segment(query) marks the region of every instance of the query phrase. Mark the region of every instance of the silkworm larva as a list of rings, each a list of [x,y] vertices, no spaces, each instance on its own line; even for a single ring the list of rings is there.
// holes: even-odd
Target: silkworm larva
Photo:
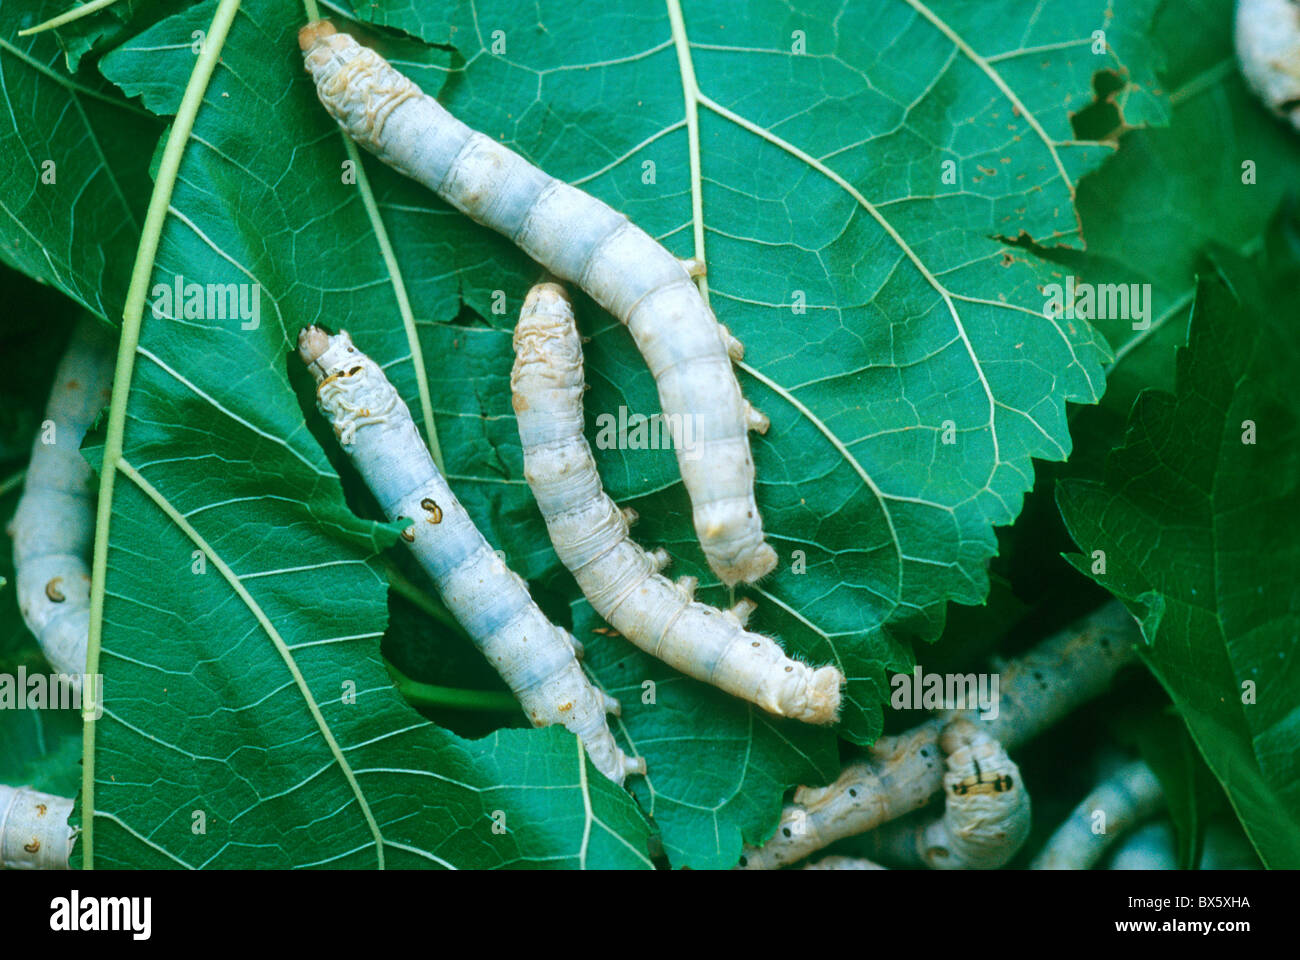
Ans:
[[[110,397],[115,355],[113,338],[94,318],[86,317],[78,323],[54,377],[43,424],[34,442],[21,499],[9,529],[12,537],[17,596],[22,617],[54,669],[79,681],[86,667],[90,585],[89,561],[94,538],[97,485],[93,470],[81,455],[80,446],[86,432]]]
[[[582,349],[570,302],[559,284],[541,283],[528,292],[514,337],[516,357],[511,379],[513,399],[524,456],[524,474],[536,498],[558,556],[575,577],[594,610],[630,642],[683,673],[753,703],[774,714],[814,723],[833,723],[838,712],[843,675],[831,665],[816,669],[789,658],[772,639],[744,630],[741,620],[750,610],[742,604],[727,613],[693,600],[694,582],[688,579],[674,584],[660,574],[667,555],[651,556],[628,536],[628,518],[604,492],[590,446],[584,436]]]
[[[1018,768],[1001,745],[978,724],[959,716],[948,723],[939,734],[939,747],[946,753],[948,769],[943,778],[944,812],[938,819],[916,824],[902,821],[884,824],[878,833],[898,836],[881,836],[881,848],[899,851],[901,862],[911,865],[917,863],[936,869],[997,869],[1011,860],[1029,837],[1031,805]]]
[[[1144,762],[1138,761],[1125,765],[1100,784],[1080,803],[1046,843],[1031,865],[1031,869],[1092,869],[1106,851],[1125,831],[1156,813],[1164,803],[1159,780]]]
[[[44,793],[25,787],[17,788],[0,785],[0,869],[66,869],[77,832],[68,823],[73,807],[73,800]]]
[[[1179,867],[1177,836],[1172,822],[1167,819],[1159,819],[1136,828],[1118,840],[1108,865],[1111,870],[1173,870]],[[1211,822],[1206,828],[1202,855],[1198,866],[1199,870],[1251,870],[1260,868],[1259,859],[1237,823],[1229,818]]]
[[[852,871],[865,870],[882,870],[886,868],[866,858],[833,855],[826,857],[819,861],[805,865],[803,870],[848,870]]]
[[[740,343],[715,320],[691,277],[698,264],[684,265],[649,235],[601,201],[544,173],[513,151],[463,124],[378,55],[323,20],[304,26],[298,38],[321,102],[351,138],[404,174],[420,182],[473,220],[500,232],[558,277],[577,284],[628,328],[656,380],[663,412],[671,423],[692,423],[695,441],[688,448],[676,443],[679,467],[693,506],[693,523],[710,566],[726,584],[755,581],[776,567],[776,553],[765,541],[754,495],[754,470],[747,430],[765,431],[769,422],[743,399],[731,362],[741,356]]]
[[[1300,4],[1292,0],[1238,0],[1235,18],[1235,46],[1241,70],[1249,85],[1271,110],[1300,130]]]
[[[819,788],[800,787],[784,810],[774,836],[762,848],[746,847],[742,860],[744,869],[771,869],[795,863],[836,840],[873,829],[923,806],[943,785],[944,768],[938,759],[938,740],[947,718],[941,714],[898,736],[883,737],[869,749],[867,759],[846,766],[834,784]],[[1135,621],[1119,602],[1111,602],[1092,612],[1001,670],[998,719],[981,721],[981,726],[1009,751],[1026,742],[1083,704],[1105,692],[1118,669],[1132,661],[1140,634]]]
[[[317,381],[317,405],[330,420],[342,445],[389,519],[425,517],[429,522],[412,523],[403,539],[439,589],[443,601],[517,697],[530,721],[537,726],[561,723],[581,739],[597,768],[620,785],[628,773],[645,773],[644,760],[627,758],[615,743],[606,721],[605,712],[618,712],[618,703],[593,687],[575,659],[575,643],[568,633],[550,622],[533,601],[523,580],[507,568],[477,529],[435,465],[403,401],[377,365],[355,347],[345,330],[334,336],[313,325],[299,335],[299,353]],[[434,522],[426,502],[437,507],[438,521]]]
[[[1110,870],[1177,870],[1178,862],[1175,832],[1172,824],[1168,819],[1147,824],[1132,831],[1120,841],[1108,865]]]

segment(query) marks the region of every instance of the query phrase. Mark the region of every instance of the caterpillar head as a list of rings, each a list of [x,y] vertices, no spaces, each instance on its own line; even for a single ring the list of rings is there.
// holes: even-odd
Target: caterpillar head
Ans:
[[[970,720],[958,717],[948,723],[940,734],[939,745],[947,755],[947,771],[944,777],[946,795],[944,816],[918,835],[918,851],[929,866],[936,869],[968,868],[994,869],[1004,865],[1014,856],[1028,837],[1031,813],[1030,798],[1022,783],[1019,770],[1000,743]]]
[[[300,47],[304,52],[309,50],[326,37],[336,34],[337,30],[329,20],[318,20],[309,23],[300,29],[298,36]]]
[[[354,359],[358,354],[347,331],[341,331],[336,335],[331,335],[326,328],[316,325],[310,325],[301,329],[298,340],[298,354],[310,371],[318,384],[333,375],[346,369],[347,365],[346,357],[350,354]]]
[[[512,403],[517,414],[524,414],[532,404],[558,401],[564,407],[571,399],[548,395],[557,388],[576,390],[579,398],[584,387],[581,340],[577,331],[571,304],[563,287],[553,281],[534,285],[526,296],[513,337],[513,344],[516,355],[511,377]]]
[[[378,53],[360,44],[349,34],[341,33],[326,19],[307,24],[299,32],[299,44],[303,52],[305,68],[314,81],[320,101],[351,138],[381,156],[385,157],[383,128],[390,114],[406,100],[422,98],[424,94],[415,84],[396,70]]]
[[[576,328],[572,306],[562,286],[553,282],[543,282],[533,286],[526,296],[513,338],[513,345],[521,364],[543,360],[581,365],[581,343]]]

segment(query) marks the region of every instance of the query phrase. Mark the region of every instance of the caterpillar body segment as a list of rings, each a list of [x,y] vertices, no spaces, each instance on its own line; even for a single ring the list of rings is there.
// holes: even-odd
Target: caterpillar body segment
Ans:
[[[793,864],[840,838],[868,831],[919,809],[944,786],[945,765],[940,754],[940,738],[949,718],[940,714],[901,734],[879,738],[861,761],[846,765],[836,782],[824,787],[799,787],[782,812],[780,827],[763,848],[746,847],[741,863],[743,869],[770,869]],[[1000,707],[997,718],[983,718],[980,726],[1007,750],[1015,749],[1107,689],[1116,672],[1134,660],[1142,636],[1133,616],[1116,600],[1084,616],[1032,650],[1001,668]]]
[[[885,867],[866,858],[853,857],[840,855],[830,855],[819,861],[807,864],[801,869],[806,870],[845,870],[852,871],[875,870],[885,870]]]
[[[1018,852],[1030,834],[1031,803],[1017,767],[1004,748],[988,733],[987,726],[958,715],[944,725],[927,724],[928,729],[937,726],[936,741],[921,749],[929,752],[930,770],[938,766],[935,747],[947,757],[941,783],[944,794],[944,811],[939,817],[920,811],[882,824],[869,838],[873,846],[868,852],[890,866],[941,869],[996,869],[1006,865]],[[925,790],[912,794],[924,804]]]
[[[1237,57],[1241,71],[1249,86],[1273,113],[1289,121],[1293,127],[1300,131],[1300,5],[1294,0],[1237,0],[1234,22],[1234,38]]]
[[[437,586],[444,602],[515,695],[534,726],[562,724],[580,738],[597,768],[620,785],[629,773],[645,773],[644,760],[626,757],[616,744],[606,722],[606,711],[617,711],[617,702],[592,686],[576,660],[576,641],[564,630],[551,623],[533,601],[523,580],[509,569],[481,535],[435,465],[403,401],[377,365],[354,346],[346,331],[331,336],[319,327],[307,327],[299,337],[299,353],[317,381],[317,405],[331,421],[339,440],[389,519],[412,518],[404,541]]]
[[[58,870],[68,869],[70,856],[77,834],[68,821],[73,809],[74,799],[48,794],[25,787],[0,786],[0,869],[25,869]]]
[[[710,566],[727,585],[755,581],[774,569],[778,558],[764,539],[754,492],[754,469],[747,430],[766,429],[766,420],[744,401],[730,360],[742,354],[739,342],[717,322],[691,278],[705,270],[701,261],[680,261],[649,235],[605,203],[544,173],[513,151],[462,123],[374,52],[320,20],[303,28],[298,38],[322,103],[350,137],[396,169],[421,183],[475,221],[500,232],[561,279],[577,284],[627,326],[654,376],[666,418],[691,417],[695,441],[687,450],[676,444],[678,464],[693,507],[694,526]]]
[[[1165,803],[1160,781],[1148,765],[1140,760],[1123,765],[1085,797],[1052,835],[1030,865],[1035,870],[1092,869],[1116,840],[1135,825],[1155,815]]]
[[[1011,760],[1003,746],[972,721],[960,717],[950,722],[940,734],[939,745],[947,755],[947,771],[944,776],[945,808],[943,816],[917,831],[917,853],[925,864],[936,869],[994,869],[1005,865],[1019,850],[1029,835],[1031,820],[1031,804],[1017,765]]]
[[[514,338],[516,357],[511,384],[523,451],[526,478],[536,498],[558,556],[575,577],[594,610],[633,644],[678,670],[777,714],[813,723],[833,723],[838,713],[844,676],[832,665],[815,669],[789,658],[772,639],[743,630],[743,620],[754,606],[744,599],[731,611],[721,611],[693,600],[696,581],[688,577],[673,583],[659,573],[669,558],[661,548],[649,554],[629,537],[627,515],[604,493],[590,446],[584,436],[582,351],[570,304],[561,286],[544,282],[528,292]]]
[[[17,596],[21,614],[53,668],[78,685],[86,666],[91,581],[89,563],[94,539],[97,484],[94,472],[79,450],[86,432],[110,397],[115,357],[113,336],[88,316],[78,323],[55,375],[42,426],[34,442],[23,493],[9,529],[13,544]]]

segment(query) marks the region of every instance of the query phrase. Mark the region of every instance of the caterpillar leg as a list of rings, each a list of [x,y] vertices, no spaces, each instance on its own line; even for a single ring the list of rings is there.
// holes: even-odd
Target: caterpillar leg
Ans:
[[[575,658],[581,661],[585,654],[585,647],[573,634],[567,634],[568,639],[573,647]]]
[[[745,415],[748,428],[765,435],[770,426],[770,421],[768,417],[760,412],[746,401],[745,406]]]
[[[744,627],[753,611],[757,608],[757,604],[752,600],[748,598],[741,598],[731,607],[724,613],[735,620],[740,626]]]
[[[663,547],[658,547],[648,553],[656,573],[661,572],[671,564],[671,557]]]
[[[637,511],[630,507],[621,508],[624,523],[629,527],[637,523],[639,519],[639,515]]]
[[[691,576],[682,576],[675,581],[675,585],[683,597],[688,601],[693,601],[698,584],[698,578]]]
[[[679,260],[679,261],[690,277],[695,278],[702,277],[707,275],[707,269],[705,261],[701,258],[692,257]]]
[[[621,716],[621,705],[619,701],[603,691],[597,691],[602,699],[604,709],[606,713],[616,716]]]
[[[719,323],[719,325],[728,356],[734,362],[738,362],[744,359],[744,347],[740,340],[733,335],[725,325]]]
[[[647,772],[646,760],[642,757],[630,757],[623,755],[623,767],[625,775],[638,775],[645,776]]]

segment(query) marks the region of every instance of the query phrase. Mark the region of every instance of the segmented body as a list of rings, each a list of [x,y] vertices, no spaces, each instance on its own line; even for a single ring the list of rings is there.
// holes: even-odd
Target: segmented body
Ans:
[[[112,336],[89,316],[79,323],[57,369],[41,428],[33,444],[23,494],[9,529],[13,542],[17,594],[22,617],[55,670],[78,681],[86,666],[91,577],[89,563],[94,537],[97,484],[94,472],[79,451],[84,435],[110,397],[115,355]]]
[[[596,612],[632,643],[676,669],[776,714],[815,723],[832,723],[838,712],[843,675],[832,666],[815,669],[788,657],[772,639],[743,629],[743,618],[751,609],[745,602],[725,612],[693,600],[694,582],[689,578],[673,583],[659,573],[668,556],[651,556],[628,536],[628,516],[604,493],[592,452],[584,434],[582,349],[571,306],[561,286],[543,282],[528,293],[514,337],[516,358],[510,384],[524,454],[524,474],[537,500],[559,558],[573,574]]]
[[[1135,761],[1124,765],[1097,786],[1074,810],[1049,839],[1031,865],[1031,869],[1057,870],[1062,869],[1092,869],[1120,836],[1161,809],[1164,799],[1159,779],[1145,762]]]
[[[939,739],[948,717],[937,716],[900,735],[883,737],[870,748],[866,759],[846,766],[836,781],[825,787],[800,787],[783,811],[779,828],[764,847],[746,847],[742,866],[748,869],[770,869],[794,863],[836,840],[867,831],[920,808],[943,786],[945,770],[939,755]],[[1133,660],[1140,633],[1132,615],[1117,601],[1096,610],[1001,669],[999,715],[981,721],[982,729],[1011,751],[1106,690],[1117,670]]]
[[[947,754],[948,772],[944,775],[945,809],[943,816],[921,829],[916,838],[917,852],[923,862],[934,869],[992,869],[1005,865],[1018,851],[1028,837],[1031,823],[1031,803],[1018,769],[1001,744],[971,721],[959,718],[949,723],[940,735],[940,746]]]
[[[0,785],[0,869],[67,869],[76,834],[68,822],[73,806],[73,800],[48,794],[25,787],[19,788]]]
[[[318,407],[332,422],[339,440],[389,519],[408,517],[414,521],[402,539],[435,583],[446,605],[517,697],[530,721],[537,726],[561,723],[581,739],[597,768],[620,785],[629,772],[644,772],[644,760],[627,758],[615,743],[606,721],[606,711],[617,711],[618,703],[593,687],[577,663],[574,638],[548,620],[531,597],[526,585],[489,546],[434,464],[403,401],[377,365],[353,345],[346,331],[332,336],[313,326],[300,334],[299,351],[316,380]]]
[[[710,566],[725,583],[753,582],[776,567],[776,554],[765,541],[754,495],[754,470],[747,430],[767,430],[767,420],[743,399],[731,362],[742,354],[739,342],[722,327],[704,302],[686,266],[639,227],[601,201],[544,173],[513,151],[462,123],[374,52],[322,21],[305,26],[298,36],[320,100],[352,139],[404,174],[420,182],[472,219],[502,233],[558,277],[577,284],[628,328],[654,376],[666,418],[691,417],[695,442],[692,449],[676,448],[679,467],[693,506],[694,526]]]

